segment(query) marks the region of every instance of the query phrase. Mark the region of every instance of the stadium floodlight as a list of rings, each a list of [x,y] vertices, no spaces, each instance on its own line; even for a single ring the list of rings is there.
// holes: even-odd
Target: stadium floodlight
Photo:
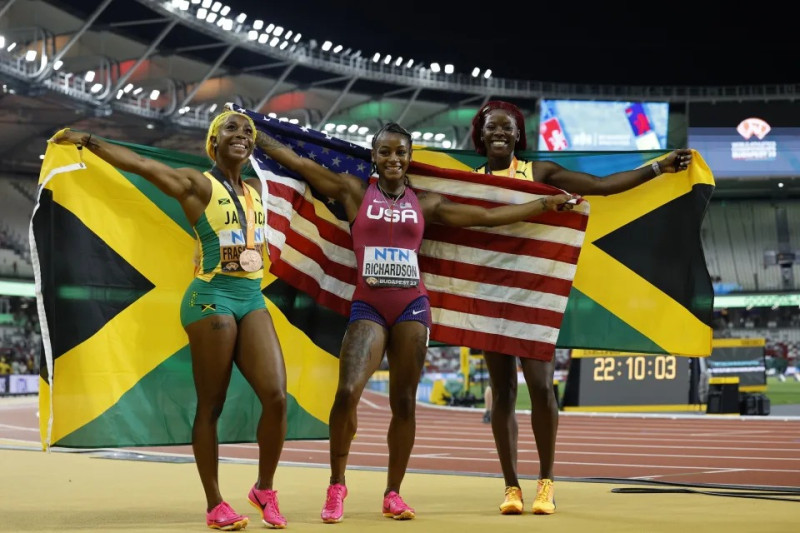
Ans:
[[[16,42],[13,42],[8,46],[7,51],[9,52],[13,51],[16,48],[17,44]]]
[[[213,12],[210,12],[206,18],[206,21],[209,23],[213,23],[217,18],[217,14]]]
[[[324,130],[327,131],[331,131],[335,129],[336,125],[333,123],[327,123],[326,125],[325,123]]]
[[[384,64],[388,65],[391,61],[392,57],[390,54],[387,54],[384,59]]]
[[[335,128],[338,133],[342,133],[347,130],[347,125],[341,124],[339,125],[337,125],[336,128]]]
[[[213,2],[213,0],[203,0],[202,3],[201,7],[206,9],[210,8]]]
[[[454,66],[451,64],[446,64],[444,70],[446,74],[452,74],[454,71]]]
[[[158,99],[160,95],[160,91],[156,89],[152,90],[149,96],[149,99],[152,100],[156,100]]]
[[[350,133],[355,133],[359,128],[360,127],[356,124],[353,124],[347,128],[347,131]]]
[[[438,141],[442,141],[445,137],[445,134],[443,133],[438,133],[434,135],[434,140],[438,142]]]
[[[201,0],[191,0],[191,4],[196,5],[197,5],[201,3]]]
[[[277,37],[273,37],[269,43],[269,44],[271,47],[275,47],[280,41],[281,40]]]
[[[219,12],[222,6],[221,2],[217,1],[213,3],[213,4],[211,7],[211,11],[217,13],[215,12]]]
[[[284,38],[287,40],[289,40],[291,37],[293,33],[293,31],[292,30],[288,30],[285,35]]]
[[[398,57],[395,63],[395,66],[399,67],[402,63],[403,59],[401,55],[400,57]]]
[[[257,30],[261,30],[262,29],[264,24],[263,20],[259,19],[256,19],[253,24],[253,29]]]
[[[134,85],[132,83],[128,83],[122,90],[123,90],[123,92],[127,94],[128,93],[134,88]]]
[[[91,83],[95,78],[95,71],[91,70],[85,73],[84,80],[87,82]]]
[[[283,41],[280,45],[279,49],[284,50],[288,45],[289,44],[288,41]]]
[[[37,51],[35,50],[28,50],[25,55],[25,60],[29,62],[31,62],[35,60],[37,55]]]
[[[485,79],[489,79],[490,78],[492,74],[492,70],[491,69],[487,69],[484,73],[484,77]]]
[[[412,139],[417,139],[421,137],[422,133],[418,131],[414,131],[411,133]]]
[[[265,33],[264,33],[259,36],[258,41],[259,43],[264,44],[269,40],[269,35]]]
[[[248,33],[248,40],[254,41],[252,40],[257,40],[259,35],[258,31],[254,30],[250,30]]]
[[[277,117],[276,113],[272,112],[270,112],[269,114],[268,112],[268,117],[273,118],[277,118]]]
[[[333,52],[338,54],[339,53],[343,50],[344,46],[340,44],[335,47],[334,46]]]
[[[443,148],[451,148],[452,144],[453,143],[449,140],[444,140],[442,143]]]
[[[358,134],[363,135],[365,135],[369,130],[370,129],[366,126],[361,126],[363,127],[358,128]]]
[[[185,11],[189,10],[190,4],[189,0],[181,0],[178,7],[182,10]]]
[[[1,35],[0,36],[0,48],[4,48],[5,46],[5,37]]]
[[[124,94],[124,91],[121,89],[117,91],[116,98],[117,100],[121,99]]]
[[[292,124],[299,124],[299,120],[295,118],[293,118],[288,121]]]
[[[422,136],[423,140],[429,141],[430,140],[433,138],[434,134],[430,132],[425,132]]]
[[[214,113],[218,107],[216,103],[215,103],[211,105],[209,109],[208,108],[209,113]]]
[[[58,70],[63,66],[63,62],[62,60],[58,60],[54,63],[53,68],[53,70]]]
[[[433,63],[431,63],[430,68],[431,71],[435,73],[436,73],[440,72],[441,68],[439,64],[435,62]]]
[[[326,52],[330,50],[332,46],[332,42],[330,41],[324,41],[324,42],[321,48],[323,50],[321,51],[326,51]]]
[[[380,60],[380,54],[376,52],[371,60],[376,63]]]
[[[478,77],[480,73],[480,68],[475,66],[471,73],[472,77]]]
[[[135,89],[132,94],[135,96],[139,94],[143,91],[143,88],[141,87],[139,87]]]
[[[247,18],[247,15],[244,13],[240,13],[236,18],[236,22],[240,24],[244,23]]]
[[[94,94],[98,93],[103,87],[104,86],[100,83],[96,83],[91,87],[90,92]]]
[[[271,23],[270,23],[265,30],[265,32],[270,33],[275,29],[275,25]]]
[[[229,13],[231,8],[229,6],[225,5],[222,9],[221,8],[220,15],[225,16]]]
[[[282,26],[277,26],[274,28],[273,35],[280,37],[283,33],[284,29]]]
[[[205,8],[199,8],[196,13],[196,17],[199,19],[205,19],[208,13],[207,9]]]
[[[223,19],[223,21],[221,25],[222,29],[226,31],[231,31],[233,28],[233,21],[230,19]]]
[[[414,61],[413,59],[409,59],[406,65],[406,68],[410,68],[414,65]]]
[[[302,35],[301,33],[297,33],[294,38],[294,42],[296,43],[300,40]]]

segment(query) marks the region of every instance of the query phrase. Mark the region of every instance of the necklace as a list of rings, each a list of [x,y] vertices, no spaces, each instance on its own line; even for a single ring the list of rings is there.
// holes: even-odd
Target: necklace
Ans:
[[[385,191],[380,185],[380,183],[377,183],[377,187],[384,197],[389,208],[390,211],[393,210],[396,204],[403,195],[405,191],[405,182],[400,192],[396,195],[392,195]]]

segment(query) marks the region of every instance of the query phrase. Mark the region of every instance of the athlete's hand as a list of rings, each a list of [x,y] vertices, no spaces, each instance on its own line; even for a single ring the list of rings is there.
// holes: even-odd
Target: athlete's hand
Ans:
[[[579,201],[579,197],[568,194],[559,194],[545,197],[544,201],[545,211],[571,211],[578,202]]]
[[[55,133],[48,141],[57,144],[73,144],[82,146],[87,136],[87,134],[75,132],[69,128],[65,128]]]
[[[663,159],[659,161],[659,165],[663,173],[672,173],[684,171],[688,168],[692,160],[692,149],[679,149],[673,151]]]

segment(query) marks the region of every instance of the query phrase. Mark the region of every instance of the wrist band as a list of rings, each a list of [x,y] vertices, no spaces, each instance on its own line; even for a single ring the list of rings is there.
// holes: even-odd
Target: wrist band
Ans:
[[[662,175],[662,171],[658,163],[659,162],[652,162],[651,166],[654,172],[655,177]]]

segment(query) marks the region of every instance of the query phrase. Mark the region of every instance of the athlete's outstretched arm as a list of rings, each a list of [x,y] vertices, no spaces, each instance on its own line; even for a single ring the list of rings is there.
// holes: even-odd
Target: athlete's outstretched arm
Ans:
[[[601,177],[586,173],[569,170],[552,161],[534,161],[533,166],[534,174],[538,180],[575,194],[584,195],[610,195],[626,191],[643,183],[663,173],[673,173],[687,169],[692,159],[692,149],[679,149],[672,152],[654,164],[631,170],[614,173],[605,177]]]
[[[300,157],[293,150],[262,131],[257,131],[256,143],[268,156],[287,168],[302,175],[312,187],[322,194],[338,201],[344,205],[349,216],[352,208],[354,217],[363,198],[366,187],[365,182],[357,177],[346,173],[341,174],[331,171],[311,159]]]
[[[155,185],[164,193],[179,200],[183,199],[193,192],[193,183],[190,177],[192,173],[197,173],[195,169],[181,168],[174,168],[154,160],[142,156],[125,147],[107,142],[96,137],[89,133],[78,133],[67,128],[58,132],[50,141],[61,144],[74,144],[88,149],[105,161],[118,169],[140,175]]]
[[[561,194],[541,197],[528,203],[489,208],[453,202],[440,195],[432,193],[426,193],[420,200],[424,213],[426,221],[456,227],[479,226],[498,226],[517,222],[542,213],[546,211],[558,211],[571,210],[574,204],[568,202],[574,198],[568,194]]]

